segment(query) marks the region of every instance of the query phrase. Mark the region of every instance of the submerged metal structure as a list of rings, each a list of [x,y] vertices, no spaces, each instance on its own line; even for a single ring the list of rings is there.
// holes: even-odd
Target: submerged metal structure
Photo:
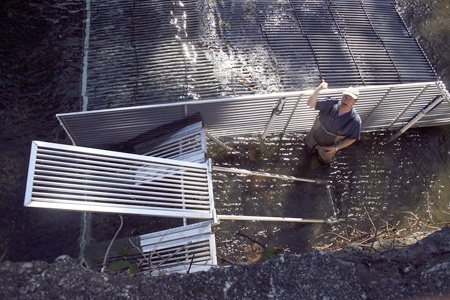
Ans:
[[[322,79],[327,80],[332,88],[343,88],[349,85],[363,86],[399,84],[436,81],[436,75],[416,40],[408,31],[395,7],[395,1],[323,0],[303,0],[213,1],[207,0],[161,1],[87,1],[88,9],[84,65],[85,69],[83,85],[84,111],[110,108],[245,95],[259,93],[311,90]]]
[[[151,240],[148,247],[139,247],[142,257],[155,254],[156,248],[165,239],[179,241],[167,243],[167,253],[153,263],[170,272],[190,269],[200,255],[201,267],[192,270],[204,270],[216,264],[214,239],[211,224],[234,217],[216,214],[211,176],[214,169],[206,154],[206,137],[218,141],[219,137],[252,134],[259,134],[263,140],[267,134],[308,131],[317,114],[305,104],[313,88],[323,79],[329,82],[331,89],[321,92],[321,96],[339,97],[345,87],[352,85],[360,88],[360,97],[355,107],[362,118],[362,131],[395,129],[450,124],[450,96],[444,84],[440,82],[416,40],[410,35],[395,8],[395,1],[317,0],[231,1],[190,0],[173,2],[161,0],[143,1],[120,0],[112,2],[86,0],[86,25],[82,95],[83,112],[59,113],[57,117],[72,141],[72,146],[33,141],[25,201],[25,206],[86,211],[137,214],[207,220],[169,231],[142,236],[142,245]],[[326,220],[287,218],[283,221],[330,222]],[[196,230],[202,231],[200,246],[189,247],[198,237]],[[155,272],[150,263],[142,271]],[[266,215],[259,220],[272,219]]]

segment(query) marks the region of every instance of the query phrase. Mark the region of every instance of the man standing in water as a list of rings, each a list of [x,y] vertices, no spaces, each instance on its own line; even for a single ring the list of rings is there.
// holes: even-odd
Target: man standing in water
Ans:
[[[318,96],[321,90],[328,88],[328,83],[323,80],[321,84],[316,88],[307,101],[307,105],[312,108],[319,110],[319,114],[311,130],[307,135],[305,139],[307,150],[312,153],[318,153],[318,157],[321,162],[328,165],[332,160],[335,154],[340,150],[351,145],[360,138],[361,119],[353,107],[357,100],[359,95],[358,89],[351,87],[344,90],[341,101],[333,98],[329,98],[318,100]]]

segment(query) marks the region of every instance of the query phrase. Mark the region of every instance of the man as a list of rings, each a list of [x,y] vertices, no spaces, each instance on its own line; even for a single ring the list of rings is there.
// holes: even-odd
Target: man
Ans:
[[[353,107],[357,100],[359,95],[358,89],[351,87],[344,90],[341,101],[331,98],[327,98],[322,100],[318,100],[318,96],[321,90],[328,88],[328,83],[323,80],[321,84],[316,88],[307,101],[307,105],[312,108],[319,110],[319,114],[311,130],[305,138],[305,143],[308,150],[313,153],[318,153],[318,157],[321,162],[325,164],[329,164],[337,152],[350,145],[360,138],[361,119]]]

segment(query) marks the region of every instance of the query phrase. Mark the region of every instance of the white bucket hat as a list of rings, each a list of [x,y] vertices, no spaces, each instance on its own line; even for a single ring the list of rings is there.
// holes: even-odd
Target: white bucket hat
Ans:
[[[347,95],[351,97],[356,100],[358,99],[359,95],[359,90],[357,88],[351,87],[349,87],[343,91],[343,95]]]

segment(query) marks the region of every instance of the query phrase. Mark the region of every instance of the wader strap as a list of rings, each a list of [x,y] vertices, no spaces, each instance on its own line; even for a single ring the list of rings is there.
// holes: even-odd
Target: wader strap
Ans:
[[[336,132],[338,136],[340,132],[341,132],[356,118],[355,114],[352,113],[351,117],[347,120],[347,122],[342,125]],[[336,103],[332,105],[324,112],[323,117],[325,119],[329,118],[336,104],[337,105],[339,104],[337,103]],[[320,113],[318,117],[319,119],[321,118]],[[322,124],[321,126],[323,126]]]
[[[351,118],[350,117],[348,121],[347,119],[347,122],[342,126],[341,126],[337,132],[338,134],[342,131],[354,120],[355,120],[355,115],[353,114],[352,113]]]

